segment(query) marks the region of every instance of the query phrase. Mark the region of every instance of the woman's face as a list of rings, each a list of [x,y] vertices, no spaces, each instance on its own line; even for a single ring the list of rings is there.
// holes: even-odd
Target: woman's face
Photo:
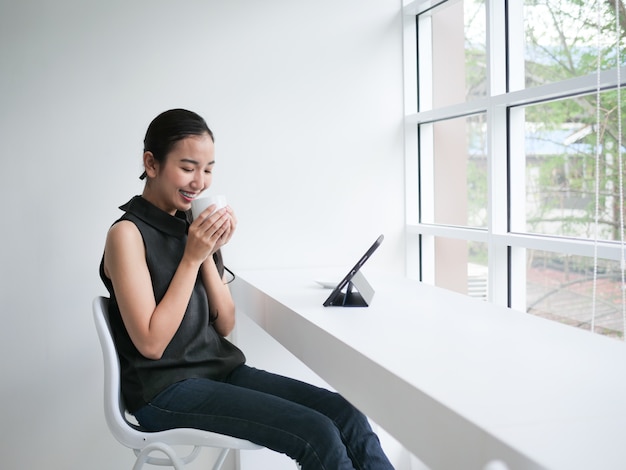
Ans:
[[[178,210],[185,211],[190,209],[192,200],[211,185],[212,171],[214,164],[214,142],[208,134],[197,136],[190,136],[182,139],[175,144],[163,163],[155,162],[156,176],[152,181],[151,202],[166,212],[173,214]]]

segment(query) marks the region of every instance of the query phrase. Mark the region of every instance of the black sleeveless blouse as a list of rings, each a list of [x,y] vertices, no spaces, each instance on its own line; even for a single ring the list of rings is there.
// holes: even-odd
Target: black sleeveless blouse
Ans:
[[[120,361],[122,392],[128,411],[132,413],[149,402],[155,396],[171,384],[189,378],[204,378],[222,380],[235,368],[245,362],[245,357],[241,350],[217,333],[210,322],[207,294],[199,274],[186,311],[180,326],[159,360],[151,360],[141,355],[132,342],[124,326],[116,299],[111,280],[106,277],[102,260],[100,266],[100,276],[110,293],[109,314]],[[147,264],[151,277],[156,303],[161,301],[182,258],[187,238],[188,222],[184,213],[180,212],[173,216],[161,210],[140,196],[136,196],[127,203],[119,208],[126,212],[116,223],[122,220],[129,220],[135,224],[143,237]],[[213,256],[222,276],[224,268],[219,251]]]

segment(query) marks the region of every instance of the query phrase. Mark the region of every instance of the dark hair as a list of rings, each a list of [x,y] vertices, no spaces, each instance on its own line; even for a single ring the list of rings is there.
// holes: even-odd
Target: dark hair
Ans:
[[[175,143],[186,137],[208,134],[214,142],[214,137],[212,132],[203,118],[194,112],[183,109],[171,109],[160,114],[152,121],[148,127],[144,140],[144,152],[149,151],[154,155],[155,160],[161,163],[165,161],[167,155],[171,150]],[[139,179],[145,179],[147,175],[145,170]]]

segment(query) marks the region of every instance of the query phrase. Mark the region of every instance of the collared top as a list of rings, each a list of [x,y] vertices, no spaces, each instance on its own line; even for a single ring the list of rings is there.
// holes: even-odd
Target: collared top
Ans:
[[[135,347],[123,324],[111,280],[104,273],[103,259],[100,265],[100,275],[110,294],[109,313],[121,367],[122,391],[126,406],[131,413],[147,403],[161,391],[171,384],[189,378],[207,378],[221,381],[236,367],[245,362],[245,356],[239,349],[218,333],[211,324],[207,293],[199,273],[188,306],[177,331],[159,360],[146,359]],[[126,212],[116,223],[126,219],[136,225],[143,238],[147,265],[150,273],[155,299],[158,304],[165,294],[182,258],[187,239],[188,221],[185,213],[179,211],[173,216],[155,206],[140,196],[136,196],[119,208]],[[223,265],[219,252],[215,257],[219,271],[223,274]]]

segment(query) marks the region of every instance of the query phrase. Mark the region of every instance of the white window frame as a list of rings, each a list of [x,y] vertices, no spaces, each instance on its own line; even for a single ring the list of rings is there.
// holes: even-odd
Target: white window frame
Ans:
[[[524,150],[516,139],[523,139],[523,132],[515,132],[525,120],[521,106],[582,93],[594,93],[599,85],[602,89],[618,87],[618,76],[626,77],[626,69],[603,71],[598,78],[595,73],[548,85],[523,89],[523,48],[522,2],[506,2],[499,0],[486,0],[487,30],[487,94],[486,98],[431,110],[429,99],[430,83],[422,83],[420,101],[422,111],[418,111],[417,81],[418,59],[421,67],[427,67],[432,59],[428,54],[418,57],[417,41],[429,41],[428,21],[420,19],[421,38],[417,38],[416,18],[419,14],[447,1],[462,0],[405,0],[403,4],[404,33],[403,37],[404,55],[406,235],[407,276],[433,285],[435,265],[432,247],[436,237],[442,237],[487,243],[489,260],[488,301],[520,310],[526,310],[526,250],[530,249],[618,261],[623,257],[621,243],[536,235],[522,232],[526,221],[510,219],[511,210],[524,203],[524,180],[517,178],[509,178],[509,165],[516,175],[524,175]],[[418,149],[418,126],[441,120],[480,112],[487,114],[488,162],[488,222],[486,230],[481,229],[420,223],[419,152],[429,151],[427,144]],[[510,81],[507,93],[506,56],[505,3],[509,3],[509,46],[522,63],[509,62],[509,73],[518,79]],[[513,213],[524,214],[524,210],[516,209]]]

